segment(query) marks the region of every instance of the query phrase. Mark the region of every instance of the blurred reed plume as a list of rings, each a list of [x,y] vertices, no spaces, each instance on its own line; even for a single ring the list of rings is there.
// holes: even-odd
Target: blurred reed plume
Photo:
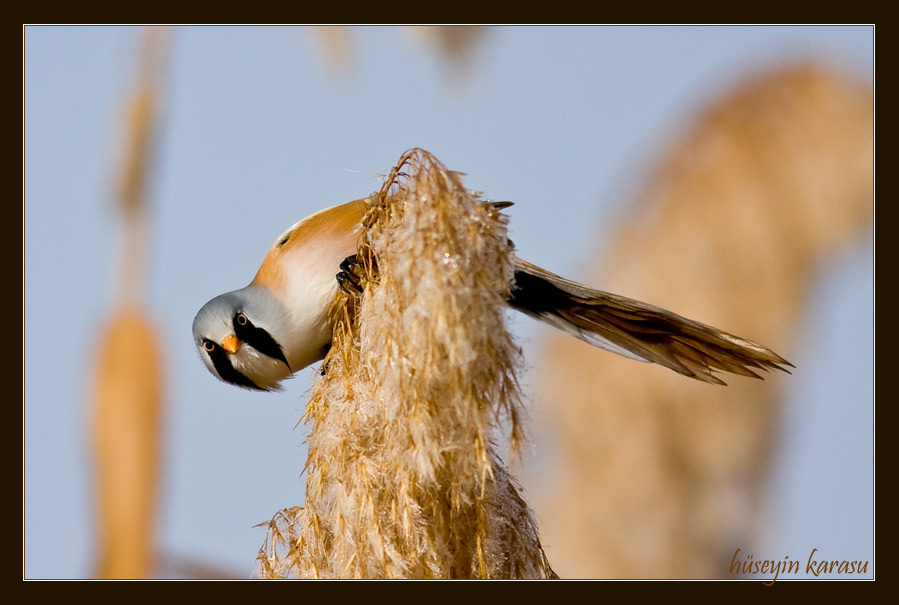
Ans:
[[[141,307],[147,250],[147,190],[163,69],[168,47],[168,32],[160,28],[147,28],[144,32],[138,81],[127,108],[125,142],[117,189],[117,205],[121,219],[119,270],[113,307],[100,329],[99,355],[92,388],[92,426],[95,463],[98,545],[96,574],[103,578],[143,578],[153,574],[155,556],[153,540],[159,467],[163,399],[161,350],[156,336],[158,332]]]
[[[366,200],[368,208],[358,252],[362,293],[356,296],[339,295],[332,309],[335,320],[334,341],[303,418],[310,428],[305,506],[283,510],[270,521],[266,541],[258,557],[260,577],[377,578],[537,578],[553,576],[541,547],[534,518],[498,454],[493,439],[501,420],[509,427],[513,449],[521,439],[521,406],[516,375],[520,355],[505,327],[504,313],[514,258],[506,236],[506,220],[497,206],[485,203],[463,187],[459,174],[447,170],[430,153],[415,149],[404,154],[379,191]]]
[[[131,309],[118,309],[103,328],[98,365],[94,379],[93,431],[96,475],[96,490],[98,543],[96,575],[102,578],[142,578],[150,576],[155,565],[154,536],[163,399],[161,357],[155,329],[142,313]]]
[[[638,196],[628,216],[609,230],[607,249],[586,252],[608,260],[602,271],[585,276],[585,282],[654,303],[771,346],[793,358],[806,302],[821,267],[851,245],[873,236],[873,93],[870,87],[821,65],[800,65],[770,70],[747,80],[703,111],[691,128],[672,144],[648,186]],[[760,532],[758,512],[763,508],[765,483],[778,431],[784,377],[772,376],[764,382],[735,379],[727,389],[713,388],[594,350],[573,339],[549,333],[541,363],[538,426],[548,427],[558,448],[550,471],[530,484],[554,565],[563,577],[726,577],[734,548],[751,544]]]
[[[335,74],[341,74],[347,71],[354,57],[354,41],[348,27],[331,25],[332,26],[313,26],[311,30],[316,40],[316,45],[331,72]]]
[[[463,75],[467,72],[473,59],[476,48],[482,43],[489,28],[485,26],[461,25],[445,25],[441,26],[406,26],[405,29],[414,37],[423,43],[438,50],[442,57],[448,61],[453,69],[456,77]]]
[[[422,45],[436,50],[442,59],[450,66],[457,81],[462,76],[466,75],[474,56],[475,50],[485,37],[488,27],[466,25],[468,26],[403,26],[402,30],[411,38]],[[318,49],[327,65],[334,74],[344,74],[354,61],[356,35],[353,27],[329,25],[327,26],[316,26],[312,28]]]

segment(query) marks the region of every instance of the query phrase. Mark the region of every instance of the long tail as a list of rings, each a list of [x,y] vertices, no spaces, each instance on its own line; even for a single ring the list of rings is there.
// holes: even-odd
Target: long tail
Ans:
[[[556,275],[520,259],[516,259],[515,281],[509,303],[512,307],[593,345],[639,361],[658,363],[683,375],[714,384],[726,384],[712,373],[719,370],[750,377],[761,378],[753,369],[788,371],[793,365],[768,348],[643,302],[589,288]]]

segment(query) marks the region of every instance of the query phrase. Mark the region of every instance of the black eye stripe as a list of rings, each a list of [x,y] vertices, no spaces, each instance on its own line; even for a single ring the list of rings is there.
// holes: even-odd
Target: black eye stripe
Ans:
[[[281,361],[292,371],[280,345],[266,330],[257,327],[242,313],[236,313],[232,322],[235,334],[238,338],[261,353],[268,356]],[[239,323],[243,320],[243,324]]]
[[[210,352],[207,348],[207,352],[219,376],[226,382],[243,387],[256,390],[267,390],[258,386],[250,379],[234,368],[226,351],[207,340],[204,343],[204,349],[207,343],[211,343],[214,347]]]

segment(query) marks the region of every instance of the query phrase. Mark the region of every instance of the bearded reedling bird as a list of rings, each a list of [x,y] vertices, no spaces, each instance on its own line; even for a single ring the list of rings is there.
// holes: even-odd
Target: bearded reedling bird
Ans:
[[[355,254],[365,208],[364,200],[357,200],[320,211],[296,223],[276,239],[249,286],[215,297],[202,307],[193,321],[193,336],[202,359],[212,373],[225,382],[254,390],[279,390],[280,382],[306,366],[323,359],[330,346],[332,334],[328,311],[340,283],[347,281],[347,260]],[[660,364],[688,377],[715,384],[725,384],[713,374],[713,369],[759,378],[753,369],[785,369],[793,365],[767,348],[646,303],[586,287],[516,258],[509,306],[588,343],[635,360]]]

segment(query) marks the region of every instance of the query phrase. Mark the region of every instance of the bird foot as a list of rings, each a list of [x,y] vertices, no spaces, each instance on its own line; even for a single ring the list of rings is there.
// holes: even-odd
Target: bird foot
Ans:
[[[361,263],[355,254],[348,257],[341,262],[339,266],[341,270],[336,276],[339,287],[347,294],[352,296],[363,293],[363,289],[361,285],[362,278],[361,271]]]

